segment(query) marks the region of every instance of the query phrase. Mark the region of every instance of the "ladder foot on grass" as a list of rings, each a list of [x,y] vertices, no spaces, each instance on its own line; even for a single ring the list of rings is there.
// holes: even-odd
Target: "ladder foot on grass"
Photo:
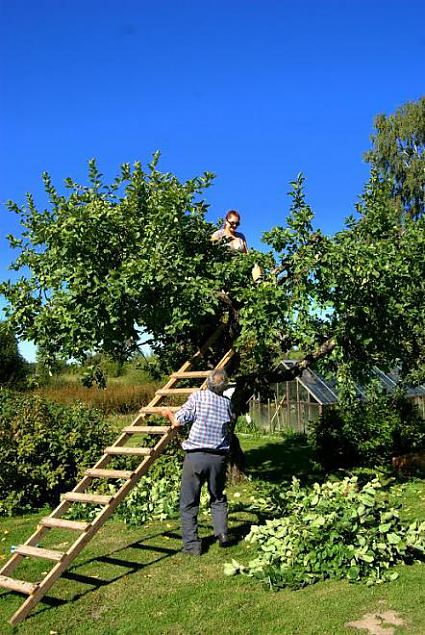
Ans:
[[[159,405],[165,397],[177,398],[187,396],[206,387],[206,380],[198,387],[175,387],[176,383],[193,379],[204,380],[209,376],[210,370],[190,370],[197,361],[201,359],[221,330],[220,328],[199,351],[176,372],[172,374],[163,388],[157,391],[150,403],[141,409],[132,424],[124,428],[121,434],[112,446],[106,448],[103,455],[94,467],[86,470],[83,477],[72,491],[64,494],[58,507],[47,517],[41,519],[36,530],[23,545],[19,545],[10,559],[0,570],[0,587],[29,596],[10,619],[10,623],[14,626],[20,623],[44,596],[55,582],[67,569],[81,551],[114,512],[116,508],[146,473],[152,464],[163,452],[177,432],[169,425],[140,425],[146,418],[161,414],[164,409],[176,412],[181,406],[163,404]],[[39,583],[33,583],[10,577],[13,572],[25,558],[29,557],[52,561],[54,566]],[[78,536],[66,553],[39,546],[46,533],[55,529],[79,532]],[[102,507],[95,518],[89,522],[69,520],[65,516],[74,503],[80,503]],[[94,479],[111,479],[117,481],[118,489],[114,495],[104,495],[89,491]],[[139,457],[141,462],[134,470],[111,469],[107,466],[115,456],[130,456]],[[153,447],[126,446],[127,441],[137,439],[137,435],[154,435],[159,438]],[[234,352],[231,348],[221,359],[214,368],[223,370],[233,357]]]

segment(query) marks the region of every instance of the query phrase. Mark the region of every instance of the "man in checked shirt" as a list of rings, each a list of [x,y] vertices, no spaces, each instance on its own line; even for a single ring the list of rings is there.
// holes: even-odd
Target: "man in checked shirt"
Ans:
[[[227,519],[227,498],[223,491],[225,486],[227,462],[227,456],[229,452],[231,431],[230,426],[235,418],[229,398],[222,395],[227,385],[227,377],[224,370],[213,370],[207,378],[207,389],[198,391],[190,395],[187,401],[174,415],[167,409],[163,409],[163,415],[168,417],[173,428],[191,424],[189,435],[182,445],[186,453],[182,474],[180,506],[183,546],[182,552],[193,555],[201,555],[201,541],[198,535],[198,526],[197,519],[202,485],[207,482],[214,531],[221,547],[229,546]]]

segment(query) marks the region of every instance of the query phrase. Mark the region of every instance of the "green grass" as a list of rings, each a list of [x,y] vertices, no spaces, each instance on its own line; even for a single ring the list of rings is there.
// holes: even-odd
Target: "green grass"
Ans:
[[[249,546],[242,540],[230,549],[221,550],[211,540],[211,530],[208,517],[201,517],[201,534],[210,542],[207,551],[199,560],[180,554],[180,527],[177,519],[130,528],[115,521],[109,522],[73,564],[68,574],[55,584],[45,602],[40,603],[26,621],[14,630],[6,622],[22,601],[19,596],[0,591],[0,635],[18,634],[47,635],[52,631],[69,635],[136,635],[144,633],[177,635],[198,634],[254,634],[313,635],[361,633],[345,626],[347,622],[359,619],[366,613],[385,610],[395,610],[407,624],[395,628],[394,634],[425,634],[424,568],[420,565],[399,568],[400,576],[395,582],[374,587],[337,582],[320,583],[300,591],[271,592],[260,584],[244,577],[227,578],[223,574],[223,564],[233,558],[245,563],[250,557]],[[315,469],[308,447],[290,439],[242,436],[242,444],[246,451],[248,469],[252,477],[278,482],[295,474],[308,481],[312,478],[309,469]],[[254,489],[252,480],[227,488],[231,505],[230,524],[235,535],[242,537],[257,517],[243,509]],[[5,556],[13,545],[23,542],[36,525],[40,514],[20,518],[2,519],[0,523],[0,553]],[[419,479],[398,485],[407,507],[404,511],[406,518],[425,518],[425,483]],[[51,532],[49,546],[66,549],[71,535]],[[41,563],[28,559],[24,572],[28,579],[34,578]]]
[[[112,429],[117,435],[121,433],[122,429],[126,426],[130,425],[133,421],[136,418],[137,414],[109,414],[106,421],[110,424]]]
[[[266,435],[240,435],[242,445],[247,454],[247,464],[249,472],[253,478],[259,478],[266,481],[277,483],[284,481],[290,481],[294,474],[305,484],[322,477],[323,473],[318,464],[314,462],[312,449],[304,439],[296,435],[290,435],[285,437]]]

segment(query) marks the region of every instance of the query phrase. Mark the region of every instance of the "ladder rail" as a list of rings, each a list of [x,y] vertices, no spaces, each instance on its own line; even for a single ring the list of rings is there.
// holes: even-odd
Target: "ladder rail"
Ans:
[[[207,341],[202,348],[197,351],[189,360],[183,363],[183,364],[177,372],[181,373],[189,370],[197,359],[202,356],[204,352],[208,347],[217,337],[222,328],[220,326]],[[104,454],[93,467],[93,469],[103,468],[112,460],[109,454]],[[155,394],[155,395],[148,404],[146,408],[154,407],[158,405],[166,395],[161,395]],[[126,443],[130,435],[126,433],[122,433],[113,444],[113,446],[120,446]],[[170,377],[163,387],[164,390],[172,388],[173,385],[179,381],[179,377],[174,377],[172,373]],[[144,413],[142,408],[130,425],[133,426],[137,425],[141,419],[146,419],[146,414]],[[86,477],[87,481],[83,479],[76,485],[73,491],[80,491],[79,486],[85,487],[90,481],[90,477]]]
[[[92,521],[85,523],[68,523],[68,529],[77,529],[80,534],[67,551],[54,558],[58,561],[40,582],[32,584],[17,580],[15,585],[6,579],[27,555],[38,554],[49,555],[47,550],[39,549],[37,552],[37,546],[50,530],[61,526],[53,522],[49,524],[48,520],[61,519],[75,502],[71,500],[62,500],[46,519],[41,521],[32,535],[21,546],[23,553],[14,553],[0,570],[0,576],[5,576],[5,587],[14,590],[25,587],[29,595],[10,620],[11,625],[15,625],[22,621],[48,591],[54,583],[66,570],[86,545],[115,511],[117,507],[149,469],[152,463],[161,455],[165,448],[175,436],[178,431],[170,426],[158,426],[158,431],[154,430],[154,426],[150,426],[156,434],[163,434],[153,447],[149,449],[149,454],[140,454],[143,458],[135,470],[121,471],[128,476],[111,497]],[[195,361],[203,356],[205,352],[223,331],[224,327],[222,324],[200,349],[174,373],[172,373],[158,395],[158,391],[146,407],[147,412],[142,408],[133,421],[118,437],[110,448],[122,448],[129,439],[149,427],[138,425],[153,413],[148,409],[158,408],[162,400],[173,393],[173,386],[183,379],[192,377],[205,378],[201,386],[190,390],[192,392],[205,389],[207,385],[207,377],[210,371],[190,371]],[[103,470],[106,474],[100,475],[86,473],[68,494],[84,494],[95,478],[103,477],[108,478],[115,470],[104,470],[114,456],[105,449],[103,454],[91,470]],[[226,366],[234,354],[234,349],[229,349],[216,365],[214,369],[220,369]],[[189,394],[188,389],[177,389],[175,394]],[[97,496],[93,494],[91,503]],[[65,519],[62,526],[66,528]]]
[[[86,531],[81,534],[65,554],[64,558],[56,565],[52,569],[38,586],[32,595],[29,596],[11,618],[10,623],[14,626],[24,619],[32,609],[50,589],[55,582],[66,570],[79,554],[86,545],[114,512],[116,508],[122,501],[130,490],[131,491],[157,457],[160,450],[165,448],[177,432],[170,427],[170,432],[165,434],[159,441],[154,448],[156,451],[146,458],[135,472],[133,477],[123,485],[113,497],[112,501],[97,516]]]

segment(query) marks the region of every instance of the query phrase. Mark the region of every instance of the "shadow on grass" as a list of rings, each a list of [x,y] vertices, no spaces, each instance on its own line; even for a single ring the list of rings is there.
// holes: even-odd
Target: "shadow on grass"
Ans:
[[[322,480],[325,474],[321,467],[314,461],[313,450],[304,437],[288,437],[290,438],[277,439],[260,447],[245,450],[246,467],[247,474],[255,478],[274,483],[290,482],[293,476],[298,477],[303,484],[310,484],[315,481]]]
[[[381,478],[384,488],[390,487],[396,483],[402,484],[414,481],[424,481],[425,473],[422,467],[403,472],[394,470],[391,464],[368,467],[357,466],[337,467],[326,469],[315,461],[313,449],[304,436],[294,436],[280,439],[278,437],[257,447],[245,450],[246,474],[256,479],[276,484],[286,484],[290,482],[293,476],[297,477],[303,485],[311,485],[315,482],[322,482],[330,478],[342,479],[346,477],[357,476],[360,486],[377,476]]]
[[[142,537],[143,539],[113,550],[106,554],[95,556],[77,564],[62,575],[63,579],[87,586],[82,591],[75,591],[68,600],[46,595],[41,601],[44,606],[37,611],[34,616],[54,607],[74,602],[94,591],[140,571],[154,564],[180,553],[180,548],[169,548],[162,545],[145,544],[156,538],[181,540],[181,533],[173,531],[164,531]],[[104,578],[80,572],[84,567],[103,565],[123,568],[122,572],[108,575],[105,571]],[[232,528],[231,534],[232,538],[231,546],[237,544],[249,531],[251,524],[243,520],[238,526]],[[214,535],[202,538],[203,550],[205,554],[216,541]],[[131,549],[135,550],[135,554],[149,553],[148,561],[139,560],[135,557],[130,558],[127,552]],[[205,527],[204,523],[200,522],[200,528]]]
[[[41,601],[44,606],[28,617],[30,618],[58,606],[75,602],[95,590],[113,583],[125,577],[135,573],[160,561],[179,553],[180,549],[167,548],[162,546],[143,544],[139,540],[114,550],[106,554],[93,557],[77,564],[62,574],[61,578],[77,583],[87,585],[91,587],[75,593],[67,600],[47,595],[43,597]],[[102,579],[94,575],[80,573],[79,569],[95,564],[122,567],[124,571],[115,575],[111,575]],[[130,559],[124,555],[120,557],[121,553],[130,549],[135,549],[142,553],[151,552],[159,554],[159,556],[151,558],[147,561],[140,561],[136,559]],[[170,531],[163,531],[142,538],[144,542],[157,538],[181,539],[181,535]]]
[[[168,548],[156,545],[144,544],[139,540],[112,551],[107,554],[96,556],[77,565],[75,569],[98,563],[124,568],[123,572],[103,580],[87,575],[83,575],[76,573],[73,569],[65,573],[63,577],[88,583],[96,588],[112,583],[126,576],[130,575],[167,558],[179,553],[179,549]],[[146,552],[150,552],[151,556],[148,561],[141,561],[137,559],[130,559],[125,555],[120,556],[121,553],[129,550],[133,549],[137,550],[141,553]],[[155,538],[164,538],[180,539],[180,535],[168,531],[164,531],[143,538],[144,543]],[[75,601],[91,590],[87,590],[74,596],[71,601]],[[152,554],[158,554],[157,558]]]
[[[252,522],[244,521],[236,526],[232,526],[229,532],[229,547],[235,546],[244,539],[244,538],[249,532],[252,526]],[[202,552],[207,553],[214,544],[218,542],[214,534],[206,537],[202,537]]]

